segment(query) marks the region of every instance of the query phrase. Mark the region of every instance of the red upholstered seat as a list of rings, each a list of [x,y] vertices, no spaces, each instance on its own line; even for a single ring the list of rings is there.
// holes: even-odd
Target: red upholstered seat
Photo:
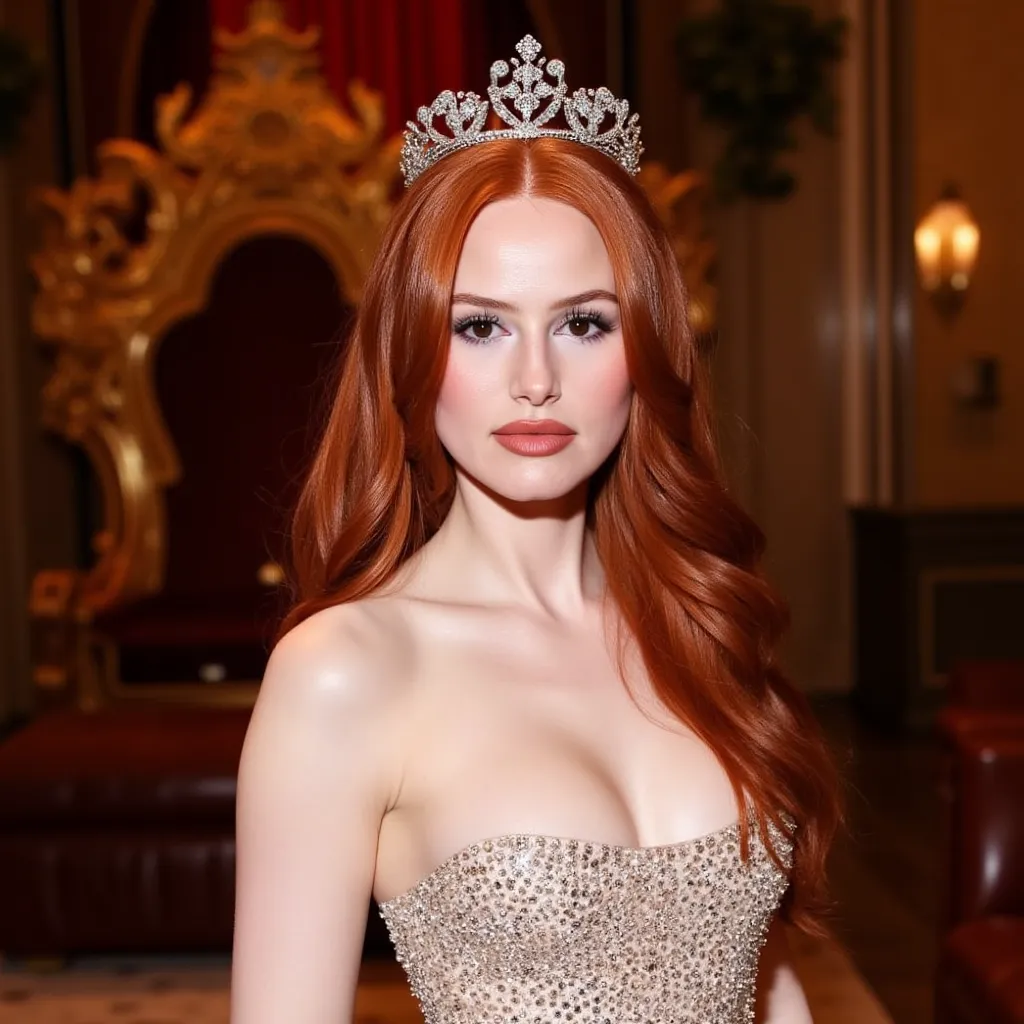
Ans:
[[[936,983],[936,1021],[942,1024],[1024,1024],[1024,757],[1024,662],[961,662],[953,673],[949,703],[938,720],[944,742],[947,809],[947,890],[945,931],[940,940],[940,962]]]
[[[1024,918],[995,916],[962,924],[948,933],[941,950],[936,997],[940,1013],[955,1013],[951,1019],[968,1024],[1017,1024],[1024,1019]]]
[[[279,595],[255,589],[185,595],[163,592],[100,616],[95,623],[97,632],[115,644],[118,654],[118,678],[126,686],[151,683],[200,683],[203,665],[214,663],[222,667],[222,678],[233,681],[258,682],[264,673],[275,627],[283,608]]]
[[[237,770],[251,709],[153,706],[112,706],[92,715],[68,708],[41,717],[0,744],[0,837],[9,830],[34,825],[54,830],[107,823],[137,826],[208,823],[233,828]]]
[[[251,709],[142,704],[108,706],[92,714],[62,709],[42,716],[0,742],[0,953],[17,956],[87,953],[135,953],[230,952],[233,939],[235,880],[235,813],[238,767]],[[364,949],[368,956],[393,956],[383,921],[369,905]]]
[[[250,710],[144,705],[106,708],[93,714],[68,709],[43,715],[0,743],[0,952],[13,956],[88,953],[153,953],[183,950],[225,952],[232,944],[235,865],[234,816],[237,768]]]

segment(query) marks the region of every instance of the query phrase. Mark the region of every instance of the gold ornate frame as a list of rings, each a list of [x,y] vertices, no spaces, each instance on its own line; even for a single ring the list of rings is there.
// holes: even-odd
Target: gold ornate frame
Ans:
[[[254,0],[244,32],[214,34],[219,52],[209,90],[190,116],[191,90],[185,85],[157,101],[155,121],[161,152],[122,138],[99,147],[97,178],[79,178],[69,191],[42,190],[43,242],[31,265],[39,286],[33,309],[33,330],[41,342],[56,349],[55,368],[43,391],[42,423],[84,449],[101,483],[105,521],[92,540],[96,561],[90,569],[47,569],[36,574],[29,599],[34,635],[34,681],[46,702],[62,702],[74,683],[78,705],[89,710],[116,698],[248,704],[254,699],[256,683],[213,686],[187,683],[129,687],[119,684],[115,650],[91,628],[97,614],[160,591],[167,560],[164,491],[182,474],[175,448],[161,415],[153,385],[153,358],[167,328],[204,308],[217,265],[232,248],[252,237],[282,233],[304,240],[329,262],[350,305],[358,302],[365,273],[393,204],[402,136],[384,140],[383,97],[355,81],[348,88],[353,118],[332,97],[319,71],[319,29],[289,30],[277,0]],[[703,177],[692,170],[674,175],[649,162],[640,179],[668,227],[691,294],[695,330],[706,335],[714,325],[714,292],[706,279],[715,248],[703,235],[699,197],[706,191]],[[144,197],[142,231],[132,222]]]
[[[717,291],[712,281],[718,249],[706,232],[704,205],[710,196],[707,175],[692,169],[672,174],[660,163],[650,161],[641,165],[638,180],[669,232],[674,252],[687,288],[690,302],[689,321],[702,347],[709,347],[717,328]]]
[[[383,140],[383,98],[355,81],[348,91],[354,118],[334,101],[319,72],[318,29],[295,32],[285,25],[278,2],[256,0],[242,34],[216,33],[219,51],[209,91],[190,117],[191,92],[186,85],[157,101],[156,126],[162,153],[130,140],[112,140],[98,149],[98,177],[78,179],[68,193],[50,189],[38,194],[44,214],[43,245],[31,262],[39,287],[32,311],[34,332],[43,343],[56,347],[55,368],[41,396],[43,424],[85,449],[101,483],[105,522],[92,541],[97,558],[92,569],[43,570],[34,578],[29,608],[37,631],[34,682],[45,690],[62,690],[76,677],[81,705],[95,706],[104,700],[104,671],[90,652],[89,625],[98,613],[160,590],[166,565],[164,492],[182,473],[173,443],[163,422],[153,386],[153,357],[160,338],[172,324],[203,309],[214,272],[225,254],[248,238],[282,233],[307,241],[332,265],[348,303],[357,303],[366,270],[392,208],[391,196],[398,177],[399,137]],[[141,239],[129,233],[142,196],[146,209]]]

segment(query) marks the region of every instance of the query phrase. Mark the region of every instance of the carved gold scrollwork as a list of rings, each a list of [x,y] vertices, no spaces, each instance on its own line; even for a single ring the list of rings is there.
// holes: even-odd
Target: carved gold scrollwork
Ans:
[[[671,239],[674,252],[689,293],[690,305],[689,317],[692,328],[698,336],[707,336],[715,330],[717,314],[715,289],[710,279],[717,251],[714,241],[706,235],[703,204],[709,194],[707,177],[699,171],[689,170],[672,174],[661,163],[649,162],[641,166],[638,179],[666,227]]]
[[[244,240],[270,233],[292,234],[316,248],[332,265],[348,303],[357,303],[368,264],[390,212],[398,178],[399,138],[384,140],[383,97],[355,82],[348,91],[352,114],[340,108],[319,73],[318,29],[295,32],[284,23],[280,4],[265,0],[251,5],[248,25],[240,34],[217,32],[218,55],[209,89],[191,114],[192,95],[185,85],[156,101],[156,126],[161,152],[130,140],[112,140],[99,147],[97,178],[80,178],[69,191],[42,190],[37,197],[42,213],[42,245],[30,263],[39,286],[33,309],[33,330],[41,341],[56,348],[53,370],[41,396],[43,424],[86,450],[101,482],[105,522],[92,541],[97,560],[91,569],[42,572],[34,583],[31,611],[39,624],[86,626],[97,613],[161,589],[166,558],[164,491],[182,472],[154,393],[152,359],[160,338],[177,321],[204,308],[214,271],[226,253]],[[57,687],[87,670],[72,664],[65,673],[50,654],[38,666],[39,685]],[[52,650],[80,651],[84,644],[60,642]],[[58,610],[53,594],[63,594]]]

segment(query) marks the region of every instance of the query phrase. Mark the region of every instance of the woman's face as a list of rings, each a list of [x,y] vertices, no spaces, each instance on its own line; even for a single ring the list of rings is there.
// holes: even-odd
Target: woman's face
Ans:
[[[436,411],[436,427],[441,441],[460,468],[492,491],[516,502],[552,499],[569,493],[593,474],[620,441],[627,422],[632,391],[627,369],[612,267],[603,241],[592,221],[571,206],[547,199],[516,197],[487,204],[472,223],[464,243],[454,283],[450,350]],[[541,428],[539,435],[520,432],[532,422]]]

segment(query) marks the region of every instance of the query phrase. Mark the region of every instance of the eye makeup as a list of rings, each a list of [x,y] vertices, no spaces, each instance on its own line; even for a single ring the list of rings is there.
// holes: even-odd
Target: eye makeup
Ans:
[[[599,310],[577,306],[568,311],[558,323],[558,331],[570,326],[569,336],[584,342],[596,342],[618,326]],[[485,344],[496,339],[497,335],[491,334],[490,329],[500,324],[500,319],[497,315],[488,313],[472,313],[453,322],[452,333],[471,344]],[[594,328],[593,333],[577,333],[573,328],[582,326],[585,330],[589,327]]]
[[[455,321],[452,326],[452,333],[458,336],[467,342],[474,344],[485,343],[494,340],[488,333],[476,333],[472,334],[468,332],[488,332],[489,328],[496,326],[501,322],[495,314],[481,314],[477,313],[461,318]]]

